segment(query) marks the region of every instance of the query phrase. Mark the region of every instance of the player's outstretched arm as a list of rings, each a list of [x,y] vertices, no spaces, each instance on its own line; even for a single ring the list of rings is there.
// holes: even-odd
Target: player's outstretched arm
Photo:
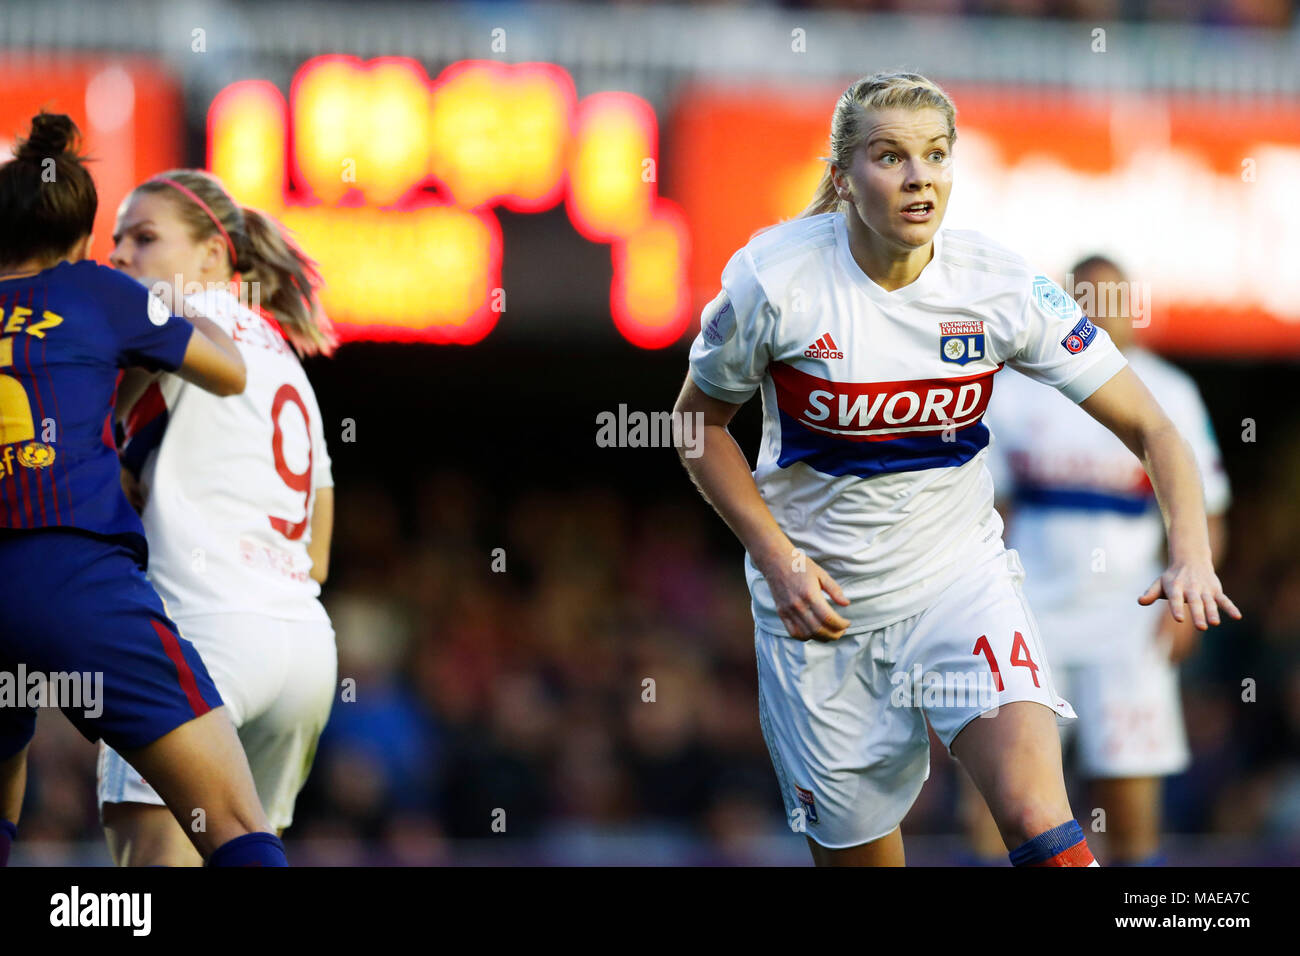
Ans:
[[[778,612],[792,638],[834,640],[843,635],[850,622],[832,609],[823,592],[844,607],[850,603],[836,582],[811,560],[799,554],[777,523],[759,493],[744,454],[727,429],[740,405],[717,400],[701,390],[688,375],[675,407],[675,416],[701,415],[702,452],[698,457],[690,457],[684,445],[677,448],[683,463],[696,486],[740,540],[770,585]]]
[[[182,364],[175,372],[180,377],[206,390],[222,396],[228,396],[242,393],[246,383],[246,368],[243,359],[231,338],[211,320],[201,315],[195,315],[189,318],[197,333],[191,336]]]
[[[1238,620],[1243,615],[1225,594],[1214,570],[1201,482],[1195,459],[1189,446],[1139,377],[1127,365],[1082,402],[1081,407],[1115,434],[1140,459],[1151,480],[1165,523],[1168,545],[1168,567],[1138,600],[1146,606],[1163,597],[1168,599],[1172,617],[1181,623],[1188,614],[1200,631],[1221,623],[1219,608]]]

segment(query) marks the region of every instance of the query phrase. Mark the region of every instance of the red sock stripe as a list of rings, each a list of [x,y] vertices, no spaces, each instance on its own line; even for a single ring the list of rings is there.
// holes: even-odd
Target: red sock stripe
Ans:
[[[1034,864],[1029,865],[1033,867],[1088,867],[1094,862],[1094,858],[1089,849],[1085,839],[1048,859]]]
[[[153,619],[152,623],[162,642],[165,652],[176,668],[181,686],[196,717],[201,716],[211,709],[199,692],[194,674],[184,657],[177,636],[159,621]]]

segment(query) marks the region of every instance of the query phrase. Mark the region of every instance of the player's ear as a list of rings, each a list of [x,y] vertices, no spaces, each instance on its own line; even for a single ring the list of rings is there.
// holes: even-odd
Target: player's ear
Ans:
[[[852,202],[853,199],[851,187],[845,170],[833,163],[830,167],[832,183],[838,198],[843,201]]]
[[[205,240],[203,268],[204,273],[221,274],[224,265],[228,263],[228,248],[223,238],[218,235],[214,235]]]

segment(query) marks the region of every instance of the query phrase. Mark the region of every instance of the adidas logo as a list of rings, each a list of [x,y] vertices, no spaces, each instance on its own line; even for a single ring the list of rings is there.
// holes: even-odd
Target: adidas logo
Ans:
[[[840,359],[844,357],[843,352],[839,350],[828,331],[803,352],[804,357],[826,359]]]

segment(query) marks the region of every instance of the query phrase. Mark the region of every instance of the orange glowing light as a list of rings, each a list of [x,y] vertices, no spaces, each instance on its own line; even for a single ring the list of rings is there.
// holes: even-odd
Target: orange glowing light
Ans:
[[[581,234],[594,241],[605,241],[630,236],[649,219],[656,192],[658,154],[657,125],[653,110],[644,99],[624,92],[604,92],[585,97],[579,105],[569,168],[570,188],[567,204],[570,217]]]
[[[649,220],[625,240],[613,243],[614,275],[611,292],[611,311],[616,326],[622,335],[634,344],[647,349],[661,348],[675,342],[685,331],[691,319],[687,277],[690,243],[685,217],[677,204],[659,198]]]
[[[599,93],[577,102],[572,78],[554,64],[467,61],[451,65],[433,82],[413,59],[385,58],[364,62],[352,56],[328,55],[305,62],[292,81],[288,105],[274,85],[260,81],[237,82],[219,93],[209,112],[209,165],[239,201],[265,209],[294,231],[304,250],[317,259],[327,283],[321,299],[344,341],[358,339],[474,343],[491,332],[499,313],[502,240],[493,205],[527,213],[551,208],[565,195],[570,219],[584,237],[613,244],[615,274],[610,296],[615,324],[629,340],[647,349],[671,344],[686,329],[688,242],[681,211],[656,197],[657,123],[648,103],[627,93]]]

